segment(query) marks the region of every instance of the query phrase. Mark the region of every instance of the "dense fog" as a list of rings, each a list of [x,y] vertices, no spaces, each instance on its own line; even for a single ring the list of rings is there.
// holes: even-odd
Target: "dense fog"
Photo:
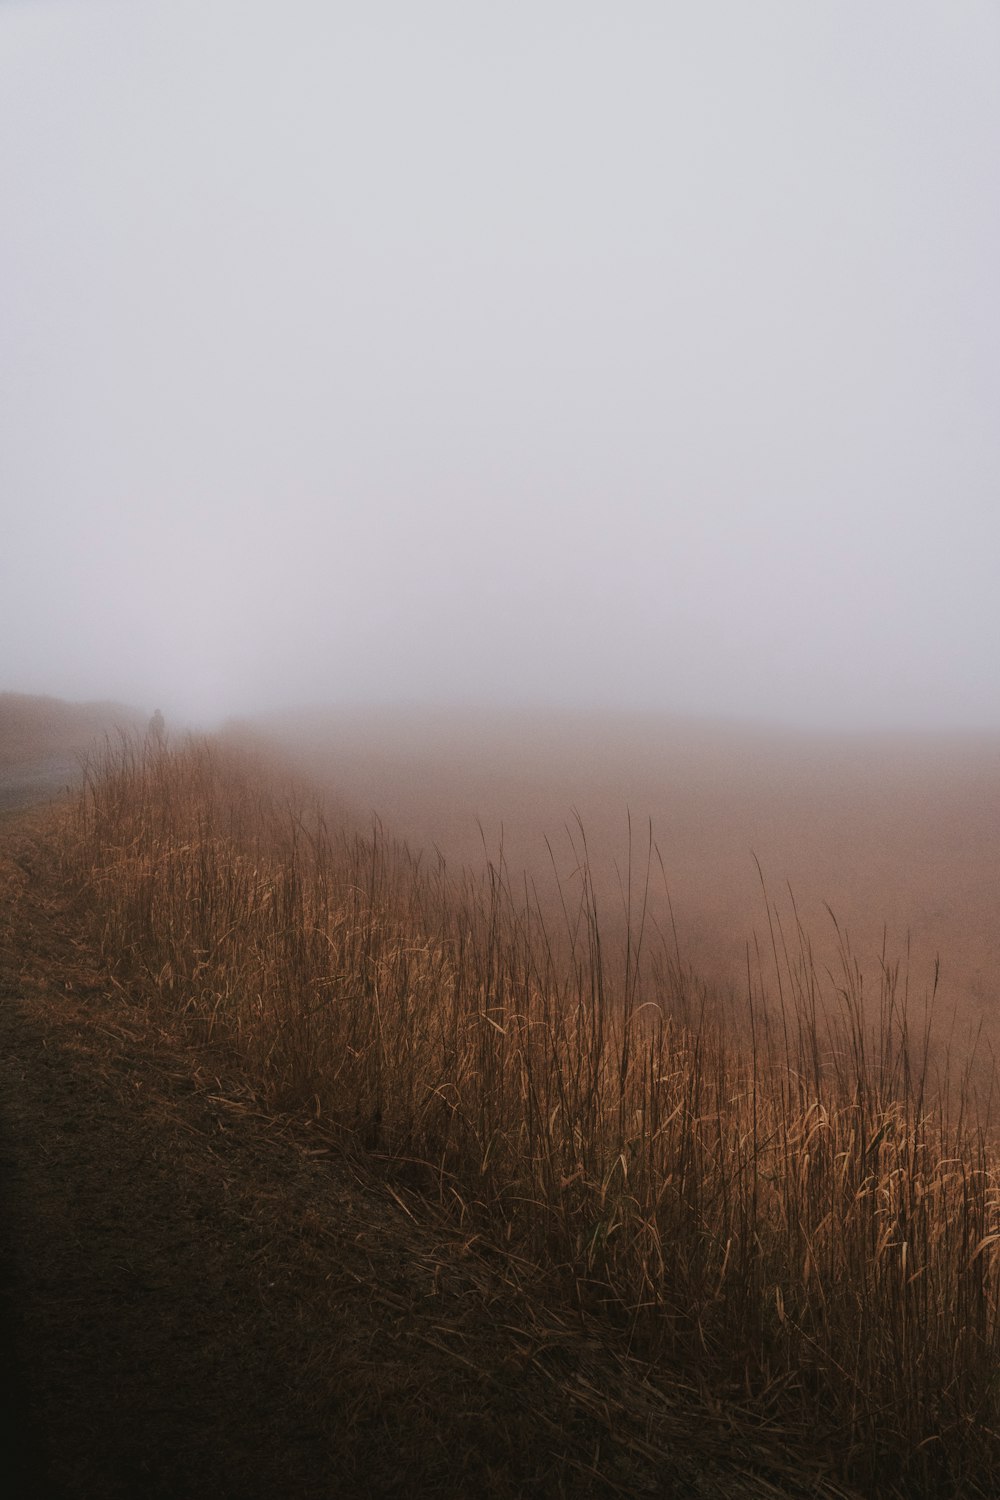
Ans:
[[[332,824],[368,834],[376,816],[387,840],[402,840],[432,868],[440,855],[452,873],[504,866],[515,902],[537,899],[556,933],[582,897],[584,867],[598,905],[603,935],[613,947],[629,922],[651,964],[664,947],[700,978],[745,999],[749,976],[776,995],[775,949],[783,966],[809,954],[825,995],[835,995],[857,963],[874,1015],[891,974],[898,1000],[909,995],[915,1026],[929,1004],[955,1057],[964,1056],[982,1026],[981,1054],[1000,1046],[996,999],[1000,962],[996,893],[1000,886],[1000,734],[796,732],[627,713],[338,711],[268,717],[230,726],[226,739],[264,749],[305,776],[307,806],[317,790],[331,798]]]
[[[999,263],[1000,13],[986,5],[794,3],[428,5],[199,2],[0,5],[0,391],[2,689],[121,700],[198,722],[316,702],[635,710],[825,727],[998,727]]]

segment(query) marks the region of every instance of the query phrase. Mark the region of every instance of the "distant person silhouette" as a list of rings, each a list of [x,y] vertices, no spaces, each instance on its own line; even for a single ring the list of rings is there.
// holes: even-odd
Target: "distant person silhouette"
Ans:
[[[149,723],[148,733],[150,738],[158,747],[162,747],[165,739],[165,722],[161,711],[158,707],[154,712]]]

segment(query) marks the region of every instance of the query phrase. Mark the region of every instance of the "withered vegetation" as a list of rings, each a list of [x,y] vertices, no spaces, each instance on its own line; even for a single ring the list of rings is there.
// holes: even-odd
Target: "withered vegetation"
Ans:
[[[997,1163],[986,1095],[931,1065],[929,996],[913,1004],[905,977],[887,959],[868,986],[844,941],[839,975],[817,972],[805,933],[770,909],[767,946],[749,951],[746,993],[734,1008],[700,985],[647,916],[655,853],[645,847],[622,876],[624,939],[605,943],[580,828],[578,874],[563,890],[559,926],[498,858],[477,878],[421,860],[374,828],[364,836],[326,827],[321,813],[271,790],[251,758],[192,741],[167,753],[126,745],[93,769],[59,846],[64,877],[83,894],[101,960],[124,994],[186,1015],[202,1034],[233,1046],[269,1109],[311,1116],[339,1136],[397,1163],[408,1185],[509,1266],[510,1276],[622,1348],[649,1390],[680,1382],[757,1424],[761,1436],[809,1452],[829,1474],[872,1495],[989,1494],[1000,1453],[998,1432]]]

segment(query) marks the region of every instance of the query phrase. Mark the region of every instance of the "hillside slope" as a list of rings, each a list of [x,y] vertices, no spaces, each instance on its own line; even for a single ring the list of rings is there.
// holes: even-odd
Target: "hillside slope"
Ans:
[[[476,1246],[408,1191],[403,1170],[358,1154],[311,1125],[268,1117],[231,1056],[115,990],[89,954],[45,857],[45,811],[0,825],[0,1181],[6,1200],[0,1262],[8,1401],[21,1494],[51,1497],[402,1496],[408,1495],[765,1497],[843,1495],[815,1474],[793,1484],[797,1466],[776,1439],[678,1389],[668,1401],[609,1339],[549,1310],[537,1293],[510,1280],[508,1264]]]

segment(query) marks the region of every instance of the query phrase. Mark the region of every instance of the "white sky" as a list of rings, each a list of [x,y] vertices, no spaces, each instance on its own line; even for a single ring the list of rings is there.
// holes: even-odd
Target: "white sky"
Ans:
[[[825,724],[1000,725],[1000,9],[994,0],[504,1],[314,3],[310,0],[0,0],[0,688],[119,698],[205,718],[305,701],[406,700],[603,704]]]

